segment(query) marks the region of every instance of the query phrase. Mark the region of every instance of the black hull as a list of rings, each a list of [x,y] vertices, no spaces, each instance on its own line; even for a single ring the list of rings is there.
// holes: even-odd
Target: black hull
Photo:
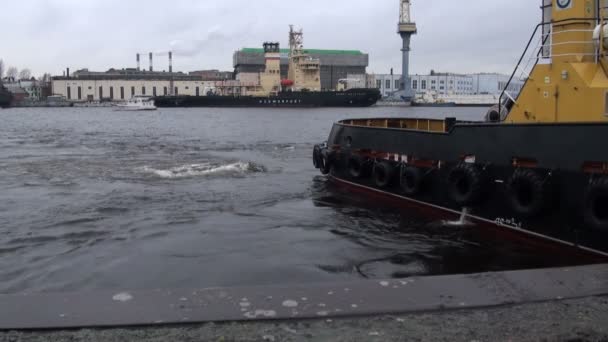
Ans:
[[[314,92],[283,92],[271,97],[235,96],[169,96],[157,97],[154,99],[156,107],[272,107],[291,108],[314,107],[368,107],[376,104],[380,97],[379,91],[375,89],[351,89],[351,90],[340,92],[336,91]]]
[[[0,88],[0,107],[2,108],[6,108],[10,106],[12,98],[11,94],[9,92],[2,88]]]
[[[599,162],[608,161],[608,152],[602,147],[608,132],[608,124],[548,124],[526,125],[476,124],[457,125],[448,133],[437,133],[400,129],[380,128],[346,125],[338,123],[334,125],[327,144],[327,151],[331,157],[331,178],[335,180],[407,199],[414,202],[458,212],[464,207],[455,203],[448,194],[450,174],[455,167],[462,164],[465,156],[474,156],[473,165],[479,169],[484,178],[482,200],[470,206],[471,215],[496,225],[527,233],[531,236],[563,241],[572,246],[578,246],[608,254],[608,231],[590,228],[585,217],[586,196],[591,183],[605,177],[601,167],[593,168]],[[542,176],[551,192],[546,197],[542,212],[532,216],[519,214],[512,208],[507,187],[508,182],[516,169],[530,168]],[[354,178],[350,172],[348,161],[351,155],[363,156],[373,162],[386,161],[398,171],[407,166],[414,166],[424,171],[424,186],[418,195],[405,196],[400,184],[399,171],[395,172],[388,186],[380,187],[371,177],[373,166],[369,164],[366,176]],[[517,158],[526,162],[514,165]],[[608,207],[604,209],[608,215]]]

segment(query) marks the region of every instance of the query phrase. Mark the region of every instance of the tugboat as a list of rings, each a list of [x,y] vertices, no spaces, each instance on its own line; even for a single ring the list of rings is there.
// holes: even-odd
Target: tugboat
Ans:
[[[334,183],[344,188],[445,214],[455,218],[459,213],[470,222],[495,235],[517,237],[555,247],[555,253],[569,250],[608,258],[608,150],[605,145],[608,134],[608,25],[603,0],[542,0],[543,20],[536,28],[511,78],[523,70],[525,86],[516,98],[504,91],[498,104],[487,113],[484,122],[464,122],[451,118],[440,120],[419,118],[351,119],[335,123],[326,143],[314,147],[313,164]],[[531,56],[531,70],[520,67],[527,62],[526,56]],[[533,48],[535,40],[539,43],[537,49]]]
[[[266,63],[265,71],[259,74],[259,83],[254,85],[244,85],[240,87],[244,91],[239,95],[219,95],[210,93],[205,96],[165,96],[153,98],[157,107],[366,107],[374,105],[382,97],[379,89],[351,89],[343,91],[321,91],[321,71],[320,60],[312,58],[304,52],[302,31],[295,31],[292,26],[290,32],[289,79],[281,79],[280,62],[280,43],[263,43]]]

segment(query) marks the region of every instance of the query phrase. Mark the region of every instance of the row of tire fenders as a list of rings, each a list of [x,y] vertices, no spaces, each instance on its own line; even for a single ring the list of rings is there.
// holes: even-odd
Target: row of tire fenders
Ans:
[[[411,197],[423,195],[426,189],[425,179],[432,173],[441,167],[441,162],[429,167],[421,167],[413,163],[408,163],[408,158],[395,156],[393,160],[370,157],[359,154],[349,153],[347,157],[347,170],[350,177],[355,180],[362,180],[370,177],[374,185],[380,189],[386,189],[397,183],[405,196]],[[552,171],[542,171],[532,168],[515,168],[513,173],[507,181],[496,180],[496,183],[505,183],[507,200],[514,213],[521,217],[528,218],[534,218],[544,213],[550,208],[553,201],[554,190],[551,183]],[[447,194],[450,200],[461,207],[474,207],[483,201],[488,191],[486,171],[486,167],[475,163],[474,159],[464,158],[461,162],[452,167],[447,178]],[[589,183],[584,199],[583,216],[587,225],[594,230],[608,231],[608,176],[594,177]],[[329,174],[334,166],[338,152],[329,150],[326,144],[315,146],[313,153],[313,161],[315,168],[320,169],[321,173],[325,175]]]

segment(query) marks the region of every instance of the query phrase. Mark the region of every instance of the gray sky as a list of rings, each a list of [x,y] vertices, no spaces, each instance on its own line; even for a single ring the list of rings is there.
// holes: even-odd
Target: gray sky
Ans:
[[[371,54],[368,72],[388,73],[391,67],[400,72],[400,39],[396,32],[398,17],[398,0],[238,0],[26,0],[22,1],[4,1],[2,11],[3,31],[0,56],[8,66],[29,67],[36,76],[46,72],[61,74],[63,68],[100,70],[135,66],[135,52],[146,53],[142,65],[147,66],[147,52],[167,51],[172,46],[183,53],[175,55],[175,70],[217,69],[232,70],[232,52],[243,47],[258,47],[265,41],[277,41],[287,47],[288,25],[293,24],[304,29],[305,48],[357,49]],[[540,21],[539,0],[465,0],[413,0],[413,17],[418,24],[419,34],[412,41],[412,73],[428,73],[430,69],[457,72],[511,72],[536,24]],[[167,69],[167,58],[159,56],[155,58],[155,70]]]

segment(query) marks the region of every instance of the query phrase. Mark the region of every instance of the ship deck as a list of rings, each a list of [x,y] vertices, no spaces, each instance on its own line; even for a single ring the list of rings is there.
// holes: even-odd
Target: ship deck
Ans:
[[[352,119],[340,121],[339,124],[350,126],[377,128],[397,129],[404,130],[411,130],[438,133],[448,133],[451,128],[456,121],[452,119],[448,119],[442,120],[438,119],[418,118],[376,118],[372,119]],[[465,123],[460,121],[457,123]]]

